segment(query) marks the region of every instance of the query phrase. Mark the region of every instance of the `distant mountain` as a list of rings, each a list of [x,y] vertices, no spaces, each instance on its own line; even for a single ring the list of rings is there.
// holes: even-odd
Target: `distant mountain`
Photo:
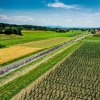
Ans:
[[[67,28],[69,27],[59,26],[49,25],[45,27],[54,28]]]

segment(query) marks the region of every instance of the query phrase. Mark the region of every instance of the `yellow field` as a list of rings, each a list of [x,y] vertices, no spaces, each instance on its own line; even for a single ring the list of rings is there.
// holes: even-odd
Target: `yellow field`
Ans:
[[[63,43],[63,42],[71,40],[73,37],[58,37],[54,38],[42,40],[31,42],[20,44],[18,45],[23,46],[25,46],[37,48],[46,48],[51,47],[58,44]]]
[[[43,48],[34,48],[23,46],[12,46],[12,47],[1,49],[0,50],[0,64],[2,64],[10,61],[23,56],[31,53],[42,49]]]

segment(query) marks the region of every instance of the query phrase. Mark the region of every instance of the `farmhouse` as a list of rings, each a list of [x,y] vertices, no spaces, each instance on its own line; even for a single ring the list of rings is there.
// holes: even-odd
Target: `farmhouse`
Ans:
[[[95,30],[96,34],[98,32],[100,32],[100,30],[95,29],[97,30]]]

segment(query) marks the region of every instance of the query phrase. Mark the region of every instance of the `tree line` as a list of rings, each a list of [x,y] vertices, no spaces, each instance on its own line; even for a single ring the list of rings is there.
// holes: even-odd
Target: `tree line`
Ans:
[[[21,30],[36,30],[34,31],[39,30],[47,31],[51,30],[52,32],[52,29],[47,27],[42,26],[28,25],[18,25],[12,24],[0,23],[0,34],[7,34],[8,35],[13,34],[22,35]]]
[[[89,30],[87,31],[93,34],[95,34],[95,30],[98,29],[96,30],[100,30],[100,28],[64,28],[52,27],[54,28],[50,27],[44,26],[28,25],[18,25],[14,24],[0,23],[0,34],[7,34],[8,35],[13,34],[22,35],[21,30],[30,30],[39,31],[37,30],[42,31],[51,31],[63,33],[68,32],[71,30],[75,30],[78,31],[79,30],[84,31]]]

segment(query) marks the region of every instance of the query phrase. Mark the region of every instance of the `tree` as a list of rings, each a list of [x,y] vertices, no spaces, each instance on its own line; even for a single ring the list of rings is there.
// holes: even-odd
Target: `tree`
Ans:
[[[4,33],[8,35],[12,34],[21,35],[22,37],[21,29],[16,27],[5,27],[4,32]]]
[[[4,33],[8,35],[12,34],[12,29],[9,27],[5,27],[4,29]]]
[[[21,35],[22,37],[21,29],[19,27],[17,30],[17,35]]]
[[[96,33],[95,30],[92,30],[91,33],[94,34]]]
[[[2,34],[2,31],[3,33],[1,26],[0,28],[0,34]]]

